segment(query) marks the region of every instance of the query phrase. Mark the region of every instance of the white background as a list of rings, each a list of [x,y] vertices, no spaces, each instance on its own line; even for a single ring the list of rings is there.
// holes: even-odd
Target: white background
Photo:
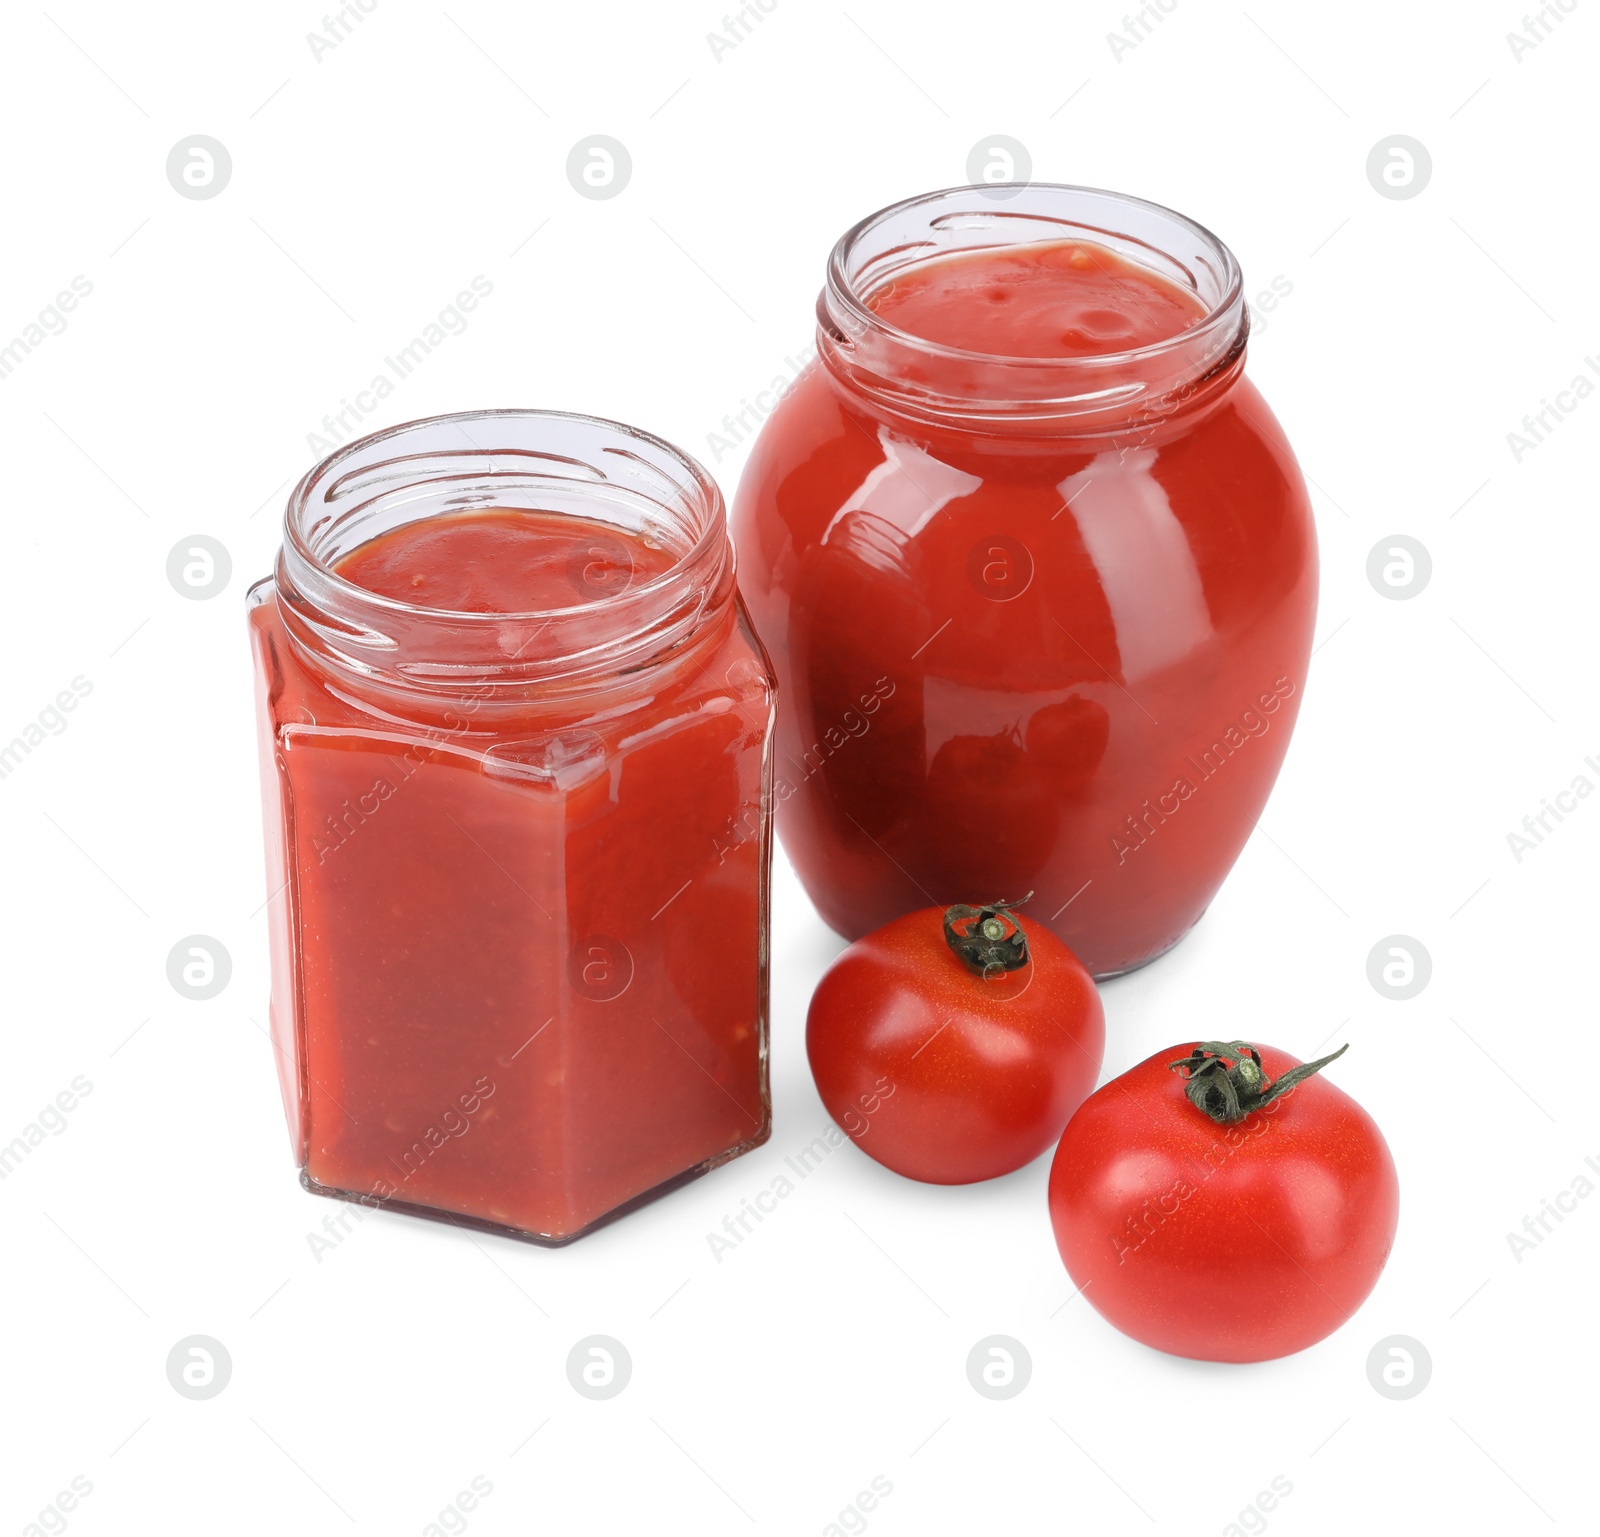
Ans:
[[[1584,801],[1518,862],[1506,837],[1600,757],[1594,674],[1594,399],[1517,462],[1506,437],[1600,353],[1592,242],[1597,5],[1588,0],[1518,59],[1523,1],[1423,6],[1178,3],[1135,47],[1112,51],[1126,6],[785,0],[719,59],[720,3],[430,7],[384,0],[318,61],[319,6],[53,2],[6,18],[1,344],[81,273],[94,292],[1,382],[0,742],[82,676],[93,691],[0,785],[5,1001],[0,1143],[20,1134],[77,1074],[93,1089],[1,1184],[4,1325],[0,1359],[0,1531],[21,1532],[75,1475],[93,1487],[66,1519],[74,1533],[420,1533],[476,1475],[493,1484],[467,1531],[820,1533],[875,1475],[893,1484],[865,1529],[1222,1533],[1276,1476],[1293,1492],[1248,1528],[1284,1533],[1581,1529],[1593,1521],[1596,1197],[1518,1258],[1506,1237],[1600,1157],[1593,1076],[1596,799]],[[286,488],[315,458],[307,436],[479,273],[494,293],[364,425],[477,406],[551,406],[632,420],[703,456],[731,494],[742,454],[713,455],[707,436],[809,341],[825,253],[845,226],[892,199],[965,180],[969,150],[999,132],[1029,147],[1035,177],[1127,190],[1191,213],[1233,245],[1254,294],[1281,276],[1294,290],[1256,331],[1250,364],[1313,481],[1324,567],[1318,647],[1296,742],[1257,835],[1202,925],[1169,958],[1107,988],[1107,1077],[1181,1039],[1241,1035],[1307,1056],[1352,1041],[1332,1073],[1385,1128],[1402,1175],[1401,1229],[1387,1272],[1352,1324],[1300,1357],[1244,1369],[1175,1361],[1122,1338],[1071,1293],[1045,1218],[1046,1161],[975,1189],[917,1187],[843,1147],[719,1264],[706,1238],[826,1124],[802,1052],[806,998],[837,948],[780,860],[774,925],[773,1138],[766,1148],[564,1251],[549,1252],[384,1214],[317,1259],[307,1238],[333,1210],[295,1184],[268,1040],[263,866],[243,592],[270,567]],[[591,1403],[567,1385],[566,1353],[590,1333],[624,1341],[634,1373],[622,1395]],[[227,946],[233,979],[212,1002],[186,1001],[166,981],[168,950],[195,932]],[[629,147],[633,179],[610,201],[580,198],[564,174],[571,146],[597,132]],[[967,1352],[991,1333],[1023,1341],[1034,1367],[1021,1395],[992,1403],[967,1384]],[[228,147],[233,177],[213,200],[180,198],[164,175],[169,149],[198,132]],[[233,574],[218,598],[191,602],[167,582],[168,551],[195,533],[225,545]],[[1368,151],[1398,132],[1427,146],[1433,176],[1416,198],[1382,198],[1366,178]],[[1391,1002],[1367,981],[1368,951],[1394,933],[1421,941],[1434,970],[1418,997]],[[1394,1402],[1369,1385],[1368,1352],[1391,1334],[1422,1342],[1433,1364],[1425,1391]],[[199,1403],[168,1386],[167,1352],[192,1333],[226,1344],[229,1386]],[[1398,533],[1427,547],[1432,581],[1401,602],[1368,583],[1368,551]]]

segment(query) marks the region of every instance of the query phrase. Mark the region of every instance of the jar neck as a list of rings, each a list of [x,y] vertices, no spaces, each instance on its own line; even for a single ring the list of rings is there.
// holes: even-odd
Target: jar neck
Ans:
[[[667,443],[619,423],[554,412],[488,411],[433,418],[390,429],[346,445],[309,472],[290,497],[275,575],[276,598],[287,634],[315,667],[333,674],[345,690],[403,712],[408,702],[426,710],[469,696],[491,713],[599,689],[651,686],[647,675],[686,656],[728,620],[735,600],[734,560],[721,493],[700,465]],[[598,523],[617,530],[604,580],[586,584],[581,563],[573,568],[574,604],[524,613],[459,612],[421,607],[372,592],[339,575],[337,566],[352,550],[404,524],[487,509],[525,510],[571,517],[587,536]],[[676,557],[660,575],[634,577],[625,557],[630,544],[641,540]]]
[[[838,388],[870,413],[913,432],[922,427],[997,439],[1151,440],[1217,400],[1242,373],[1249,316],[1237,261],[1225,245],[1202,226],[1168,209],[1120,194],[1053,184],[1021,183],[949,189],[908,200],[873,214],[845,234],[834,248],[817,308],[819,358]],[[1202,319],[1172,338],[1132,350],[1061,359],[998,356],[934,343],[888,324],[869,306],[872,293],[905,269],[951,253],[1006,249],[1075,239],[1092,241],[1193,295],[1205,309]]]

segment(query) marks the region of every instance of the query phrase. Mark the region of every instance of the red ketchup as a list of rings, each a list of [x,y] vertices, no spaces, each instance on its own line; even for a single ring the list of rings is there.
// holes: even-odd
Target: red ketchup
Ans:
[[[764,948],[767,888],[762,782],[769,723],[765,662],[739,610],[726,564],[702,583],[672,543],[561,510],[484,506],[407,521],[325,561],[315,594],[285,563],[251,608],[266,743],[269,870],[274,896],[274,1032],[303,1182],[311,1189],[556,1243],[765,1139],[768,1129]],[[644,605],[651,619],[611,620],[612,607]],[[362,647],[373,673],[350,667],[345,647]],[[669,598],[677,630],[654,633]]]
[[[948,348],[1003,357],[1066,358],[1122,352],[1167,340],[1201,320],[1205,311],[1193,295],[1095,243],[1080,240],[943,256],[914,267],[867,296],[868,307],[884,321],[912,335]]]
[[[588,585],[598,592],[610,582],[630,585],[662,575],[673,565],[672,553],[595,522],[536,511],[489,509],[404,525],[361,546],[337,562],[334,570],[347,581],[383,597],[429,609],[486,614],[513,614],[573,607],[589,598],[589,591],[573,582],[569,573],[573,552],[597,552],[585,561]]]
[[[819,306],[818,359],[779,403],[755,444],[733,507],[742,587],[779,676],[778,827],[791,861],[826,922],[852,940],[913,908],[1034,896],[1028,916],[1051,927],[1102,978],[1140,965],[1174,944],[1201,915],[1254,827],[1282,761],[1303,691],[1317,593],[1314,532],[1304,486],[1280,427],[1242,372],[1246,321],[1236,264],[1216,238],[1176,214],[1109,194],[1032,185],[1007,205],[969,188],[897,204],[840,241]]]

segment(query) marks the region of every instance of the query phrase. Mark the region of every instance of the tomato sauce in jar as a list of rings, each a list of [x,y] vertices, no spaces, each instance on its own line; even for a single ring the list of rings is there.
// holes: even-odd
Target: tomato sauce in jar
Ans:
[[[1248,319],[1237,262],[1215,236],[1171,211],[1116,194],[1035,184],[934,193],[873,214],[838,243],[818,305],[818,357],[767,418],[742,478],[732,515],[743,589],[779,676],[778,827],[791,861],[826,922],[852,940],[916,907],[1021,898],[1103,978],[1139,966],[1175,944],[1203,912],[1250,835],[1280,768],[1303,692],[1316,604],[1317,556],[1309,500],[1289,446],[1266,404],[1243,374]]]
[[[272,918],[273,1034],[297,1160],[307,1189],[546,1242],[562,1242],[764,1141],[769,1133],[766,944],[770,849],[766,793],[772,706],[768,664],[740,608],[720,497],[704,472],[664,443],[615,424],[545,413],[496,412],[418,423],[350,445],[312,472],[292,498],[276,577],[253,590],[250,618],[259,687]]]

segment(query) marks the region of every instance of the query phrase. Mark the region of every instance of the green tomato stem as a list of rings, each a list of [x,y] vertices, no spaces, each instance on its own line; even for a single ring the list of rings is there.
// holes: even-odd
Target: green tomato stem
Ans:
[[[1189,1056],[1169,1064],[1169,1070],[1185,1072],[1185,1093],[1193,1105],[1219,1124],[1232,1124],[1291,1090],[1348,1051],[1348,1043],[1335,1052],[1316,1061],[1293,1068],[1275,1080],[1268,1080],[1262,1068],[1260,1054],[1246,1043],[1237,1041],[1229,1043],[1209,1042],[1197,1046]]]
[[[986,980],[1020,969],[1029,963],[1028,939],[1013,910],[1032,898],[1031,893],[1016,902],[1001,901],[980,907],[958,904],[950,906],[944,914],[944,933],[947,944],[969,970]]]

